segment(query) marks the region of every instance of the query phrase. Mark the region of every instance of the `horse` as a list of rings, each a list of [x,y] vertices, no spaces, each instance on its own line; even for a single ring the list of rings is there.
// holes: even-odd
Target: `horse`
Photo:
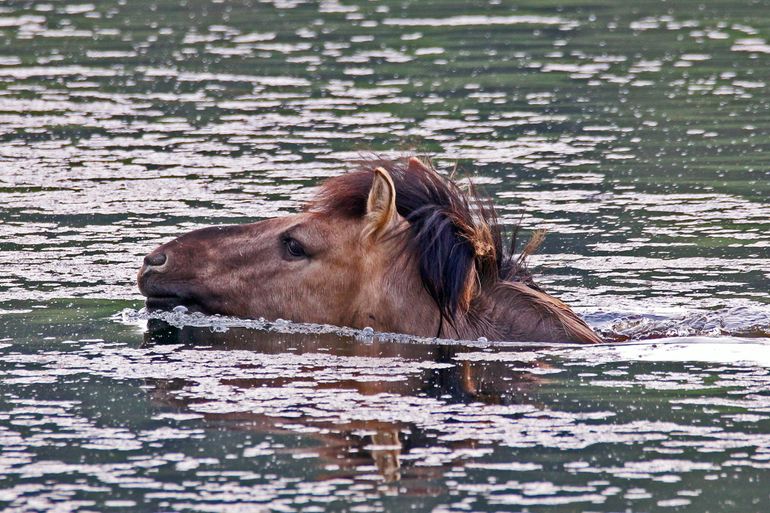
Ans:
[[[423,337],[471,340],[596,343],[603,340],[563,302],[543,291],[533,280],[524,260],[539,243],[531,240],[517,258],[504,250],[502,230],[492,204],[437,172],[432,163],[414,157],[360,160],[355,170],[327,179],[299,213],[248,224],[210,227],[191,231],[157,248],[145,257],[136,281],[149,309],[170,309],[179,305],[209,314],[336,325]]]

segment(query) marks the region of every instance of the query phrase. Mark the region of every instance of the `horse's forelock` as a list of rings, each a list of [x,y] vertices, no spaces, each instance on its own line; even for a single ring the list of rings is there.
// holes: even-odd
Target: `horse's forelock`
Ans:
[[[490,204],[480,201],[472,190],[465,192],[449,179],[437,173],[430,163],[422,163],[406,158],[392,160],[376,159],[357,161],[355,170],[328,180],[322,185],[317,196],[308,206],[308,210],[349,217],[360,217],[366,214],[366,204],[375,168],[384,167],[393,179],[396,190],[396,204],[399,214],[407,220],[410,226],[409,244],[417,260],[423,286],[439,307],[442,317],[452,323],[460,311],[467,311],[477,287],[481,284],[498,279],[502,266],[502,239],[494,211]]]

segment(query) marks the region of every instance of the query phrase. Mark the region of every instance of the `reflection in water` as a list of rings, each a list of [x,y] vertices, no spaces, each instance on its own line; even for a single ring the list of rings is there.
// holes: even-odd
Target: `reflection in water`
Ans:
[[[655,509],[660,503],[713,511],[751,510],[767,489],[767,461],[770,454],[770,367],[766,339],[711,338],[697,337],[586,347],[580,346],[428,341],[375,335],[368,338],[315,331],[289,333],[229,325],[221,318],[197,319],[198,326],[173,327],[158,319],[148,318],[143,347],[132,315],[128,324],[100,320],[99,302],[81,304],[0,316],[0,328],[11,337],[0,342],[0,384],[3,388],[0,463],[4,491],[0,498],[19,512],[60,507],[67,511],[103,509],[115,504],[153,511],[179,508],[197,511],[224,510],[233,505],[282,511],[345,510],[358,502],[382,510],[402,511],[406,500],[423,510],[464,511],[469,503],[478,511],[529,508],[533,511],[571,511],[588,506],[604,511]],[[88,336],[95,321],[98,335],[110,334],[106,340]],[[72,338],[74,325],[86,332]]]
[[[653,509],[662,503],[716,511],[750,510],[765,495],[770,438],[770,376],[765,339],[693,337],[590,347],[577,346],[435,341],[326,332],[306,326],[255,327],[235,325],[235,319],[186,317],[194,326],[173,327],[159,319],[148,318],[143,348],[134,313],[119,323],[104,318],[104,305],[96,301],[68,303],[43,309],[27,307],[0,316],[0,376],[1,387],[0,462],[3,490],[0,498],[16,512],[58,508],[71,511],[126,507],[153,511],[177,508],[199,511],[222,510],[233,504],[280,511],[343,510],[360,503],[382,510],[402,511],[406,500],[424,510],[464,511],[469,503],[478,511],[530,508],[534,511],[569,511],[587,506],[602,510]]]
[[[192,346],[204,342],[207,350],[219,351],[258,352],[256,363],[253,356],[237,366],[247,372],[240,377],[222,378],[217,386],[222,398],[237,398],[235,410],[231,400],[211,402],[210,387],[203,397],[191,392],[200,388],[196,382],[178,378],[150,380],[153,400],[165,405],[205,412],[205,418],[215,420],[223,416],[234,423],[236,428],[264,432],[287,429],[308,434],[321,444],[320,457],[348,471],[363,466],[362,457],[369,456],[386,482],[400,479],[401,456],[428,448],[434,444],[426,432],[437,427],[414,419],[401,408],[437,402],[442,404],[442,410],[463,404],[508,406],[526,404],[529,390],[542,380],[543,365],[532,359],[534,347],[529,347],[518,367],[512,368],[510,359],[499,361],[472,358],[473,349],[458,344],[450,345],[382,342],[378,340],[362,343],[335,335],[289,338],[284,335],[239,327],[215,334],[206,328],[187,327],[177,328],[157,319],[150,319],[145,334],[145,348],[160,344]],[[478,440],[459,439],[452,443],[451,451],[473,450]],[[195,407],[203,400],[208,401],[204,407]],[[430,413],[441,417],[440,411]],[[416,463],[411,457],[410,468]]]

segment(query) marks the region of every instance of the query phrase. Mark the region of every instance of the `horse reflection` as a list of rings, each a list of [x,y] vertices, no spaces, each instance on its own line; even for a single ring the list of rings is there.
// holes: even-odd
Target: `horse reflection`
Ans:
[[[203,350],[247,350],[265,354],[315,355],[320,354],[341,357],[381,358],[384,364],[393,359],[419,363],[422,367],[419,372],[398,374],[397,379],[361,380],[344,377],[330,380],[326,373],[323,380],[312,377],[326,370],[311,361],[302,366],[304,376],[257,376],[250,378],[221,376],[221,383],[243,391],[265,387],[277,389],[298,384],[320,390],[353,391],[363,396],[386,394],[406,398],[429,398],[452,404],[482,403],[489,405],[506,405],[531,403],[534,390],[543,380],[542,376],[521,368],[526,365],[539,368],[543,364],[515,362],[516,370],[507,362],[491,359],[479,361],[463,358],[464,354],[479,349],[457,344],[400,343],[374,340],[369,343],[329,334],[297,336],[235,327],[223,333],[212,332],[207,328],[175,328],[159,320],[151,319],[145,336],[145,347],[160,344],[181,344]],[[292,424],[288,431],[298,431],[297,425],[309,428],[300,430],[320,443],[319,457],[339,471],[355,474],[372,464],[384,482],[401,480],[403,457],[415,449],[434,447],[438,442],[434,435],[426,429],[402,420],[358,419],[331,421],[305,414],[298,417],[284,418],[253,412],[228,413],[204,414],[206,421],[225,421],[228,427],[267,434],[287,431],[283,424]],[[186,392],[195,382],[181,379],[152,379],[152,398],[156,403],[189,410],[198,399]],[[437,468],[411,466],[408,473],[413,477],[433,474]],[[453,450],[476,448],[476,441],[465,440],[450,444]],[[296,411],[303,412],[301,404]]]

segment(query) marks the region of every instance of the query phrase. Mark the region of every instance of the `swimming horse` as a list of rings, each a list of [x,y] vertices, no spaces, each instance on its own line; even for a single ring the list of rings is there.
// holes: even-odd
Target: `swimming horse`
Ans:
[[[145,257],[137,279],[148,309],[168,309],[180,305],[207,313],[249,318],[288,319],[297,322],[330,324],[427,337],[521,341],[596,343],[602,339],[563,302],[545,293],[533,281],[523,260],[538,243],[530,241],[518,258],[504,252],[502,234],[493,208],[436,171],[430,163],[414,158],[362,161],[356,170],[328,179],[300,213],[250,224],[212,227],[192,231],[160,246]]]

